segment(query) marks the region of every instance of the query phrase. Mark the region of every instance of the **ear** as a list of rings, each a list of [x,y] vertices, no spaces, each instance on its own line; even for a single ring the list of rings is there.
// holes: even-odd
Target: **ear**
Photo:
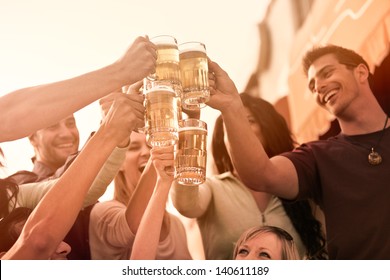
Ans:
[[[36,133],[34,133],[30,135],[29,134],[28,138],[30,142],[33,147],[36,147],[37,143],[37,139],[36,141],[37,136]]]
[[[368,80],[369,74],[370,74],[369,70],[365,64],[364,66],[363,62],[356,67],[357,74],[360,82],[361,81],[362,82]]]

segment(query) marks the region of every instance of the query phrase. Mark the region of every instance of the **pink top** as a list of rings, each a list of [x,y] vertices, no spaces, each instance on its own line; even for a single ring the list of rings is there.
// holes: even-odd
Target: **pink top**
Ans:
[[[125,215],[126,207],[125,205],[115,200],[102,202],[95,205],[91,212],[89,230],[90,246],[92,259],[109,260],[125,260],[129,259],[135,236],[128,226]],[[184,227],[179,218],[169,213],[170,221],[170,232],[167,238],[159,243],[156,260],[187,260],[191,258],[187,245],[186,233]]]

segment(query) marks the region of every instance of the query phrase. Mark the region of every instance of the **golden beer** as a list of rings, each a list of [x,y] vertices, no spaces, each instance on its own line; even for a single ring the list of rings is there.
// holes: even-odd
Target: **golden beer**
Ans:
[[[174,84],[180,84],[180,75],[179,56],[179,52],[177,46],[173,45],[164,44],[162,45],[157,45],[157,53],[158,59],[157,57],[156,74],[155,79],[160,80],[164,80],[172,82]]]
[[[208,78],[208,66],[207,57],[204,44],[197,42],[190,42],[179,45],[180,53],[179,57],[180,59],[180,66],[182,89],[182,107],[188,109],[198,109],[204,107],[210,96]]]
[[[179,52],[176,38],[168,35],[161,35],[149,39],[157,46],[157,51],[156,72],[149,76],[150,79],[155,80],[160,80],[169,81],[176,86],[180,86],[180,91],[181,89],[180,69],[179,62]]]
[[[177,150],[175,158],[175,178],[178,183],[184,185],[198,185],[204,182],[206,177],[207,151],[207,128],[206,123],[195,119],[187,119],[179,122],[179,139],[177,145]]]
[[[179,106],[180,106],[179,98],[173,89],[171,87],[161,86],[155,86],[149,89],[145,93],[145,130],[147,143],[151,146],[161,146],[174,145],[178,139],[178,125],[180,110]]]

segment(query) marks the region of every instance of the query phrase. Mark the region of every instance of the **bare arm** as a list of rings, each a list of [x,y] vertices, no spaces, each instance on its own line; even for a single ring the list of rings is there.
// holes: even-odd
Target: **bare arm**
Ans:
[[[47,259],[53,252],[69,230],[73,224],[81,208],[85,196],[90,186],[106,160],[116,146],[129,136],[130,132],[143,121],[143,115],[144,109],[142,103],[142,97],[137,104],[123,95],[121,100],[117,100],[113,105],[109,113],[94,136],[88,142],[77,158],[40,202],[27,221],[20,236],[13,247],[2,257],[6,259]]]
[[[173,146],[169,146],[167,147],[153,148],[151,152],[154,165],[158,173],[156,185],[152,196],[148,204],[139,226],[132,249],[131,259],[149,259],[147,260],[155,259],[157,253],[157,249],[162,228],[165,209],[170,187],[173,180],[173,175],[167,174],[164,170],[165,167],[173,166],[174,164]]]
[[[151,159],[150,159],[147,164],[135,189],[127,206],[125,214],[128,225],[132,233],[137,234],[142,218],[153,193],[157,178],[157,174],[154,166]],[[169,229],[168,224],[164,222],[162,228],[160,238],[161,241],[165,239],[169,233]],[[165,206],[163,212],[166,213]],[[164,217],[168,217],[166,214]]]
[[[126,218],[127,223],[132,233],[136,234],[141,221],[142,217],[152,195],[155,185],[157,177],[156,171],[151,158],[150,158],[140,178],[128,204],[125,212]],[[117,95],[122,95],[123,93],[119,92],[115,92],[103,98],[99,101],[101,108],[102,114],[105,115],[110,107],[112,102]],[[143,84],[143,80],[141,80],[126,87],[127,88],[126,93],[129,96],[139,96],[139,91]],[[162,231],[161,240],[165,239],[168,233],[168,229],[164,226]]]
[[[156,58],[155,46],[146,38],[142,37],[138,37],[129,48],[122,58],[108,66],[100,69],[71,79],[38,86],[20,89],[0,97],[0,110],[2,117],[0,124],[0,142],[9,141],[24,137],[44,127],[48,127],[68,115],[80,109],[103,96],[119,88],[123,85],[133,83],[141,79],[145,76],[154,71]]]
[[[171,195],[172,203],[179,213],[184,216],[190,218],[197,218],[201,216],[205,213],[208,208],[212,198],[212,194],[210,189],[207,184],[203,184],[199,186],[183,186],[174,181]]]
[[[116,147],[107,160],[89,189],[87,194],[84,199],[82,207],[86,207],[96,202],[104,193],[120,167],[124,159],[127,148],[122,148]],[[15,200],[11,201],[9,205],[10,212],[15,207],[26,207],[32,209],[36,207],[39,202],[48,191],[58,182],[59,178],[46,181],[23,184],[19,186],[19,192]]]
[[[124,148],[117,146],[106,161],[104,165],[96,177],[91,186],[84,200],[83,208],[93,204],[106,192],[107,188],[118,172],[125,158],[126,153],[128,146]],[[128,141],[128,139],[125,140]]]
[[[215,62],[209,61],[209,71],[216,73],[214,78],[212,74],[209,80],[211,97],[208,105],[216,109],[221,111],[230,144],[230,152],[233,164],[244,184],[254,190],[268,192],[281,197],[289,199],[295,198],[298,193],[298,179],[296,171],[291,161],[285,157],[279,156],[269,159],[260,142],[251,130],[245,111],[237,90],[233,82],[224,70]]]

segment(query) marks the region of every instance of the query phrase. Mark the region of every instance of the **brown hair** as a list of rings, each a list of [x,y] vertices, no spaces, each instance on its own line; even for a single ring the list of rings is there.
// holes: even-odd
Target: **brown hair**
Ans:
[[[16,225],[21,222],[25,222],[31,214],[32,210],[28,208],[22,207],[18,207],[12,211],[5,217],[0,220],[0,252],[7,252],[14,244],[18,238],[20,234],[19,230],[17,230]]]
[[[263,145],[266,152],[270,158],[283,152],[291,151],[294,147],[295,143],[292,137],[292,135],[284,118],[275,109],[272,104],[260,98],[251,96],[250,94],[244,92],[240,94],[244,107],[248,108],[261,129],[261,132],[265,142]],[[212,141],[212,153],[217,169],[220,174],[234,169],[224,141],[223,119],[220,115],[216,120],[213,132]]]
[[[134,189],[130,190],[127,185],[125,176],[123,170],[120,170],[114,179],[114,199],[122,203],[123,204],[127,205],[134,191]]]
[[[339,63],[346,65],[350,69],[354,68],[360,64],[364,64],[368,70],[370,69],[368,63],[363,59],[364,58],[355,52],[355,51],[338,46],[334,45],[328,45],[324,46],[315,46],[305,54],[302,60],[303,69],[306,76],[308,71],[308,70],[315,60],[323,56],[328,54],[332,54],[335,56]]]

